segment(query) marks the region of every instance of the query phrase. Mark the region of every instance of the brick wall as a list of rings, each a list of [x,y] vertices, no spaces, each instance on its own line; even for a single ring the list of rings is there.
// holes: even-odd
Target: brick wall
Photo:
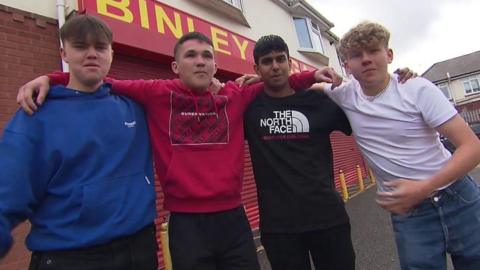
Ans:
[[[57,70],[61,68],[61,64],[58,49],[59,46],[57,24],[55,20],[28,13],[0,5],[0,111],[0,131],[3,130],[4,125],[11,117],[18,107],[16,103],[16,96],[19,86],[37,76],[53,70]]]
[[[61,64],[58,49],[59,45],[58,38],[57,24],[55,20],[24,12],[0,5],[0,135],[6,123],[16,111],[18,107],[15,100],[18,88],[24,83],[37,76],[51,71],[60,69]],[[29,223],[23,223],[16,228],[12,233],[15,240],[15,244],[9,254],[4,258],[0,260],[0,270],[13,270],[28,269],[29,257],[29,253],[24,245],[25,236],[29,229]]]

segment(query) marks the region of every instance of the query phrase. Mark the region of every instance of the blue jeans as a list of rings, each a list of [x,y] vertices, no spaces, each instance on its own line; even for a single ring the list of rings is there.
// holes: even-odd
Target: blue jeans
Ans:
[[[446,253],[450,253],[455,270],[480,270],[480,188],[469,175],[461,178],[450,186],[425,200],[410,212],[404,215],[398,215],[392,214],[392,222],[402,270],[439,270],[446,269]]]

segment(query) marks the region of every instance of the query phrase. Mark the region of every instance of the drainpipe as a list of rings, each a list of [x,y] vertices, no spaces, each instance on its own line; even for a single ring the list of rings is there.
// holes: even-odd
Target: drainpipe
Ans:
[[[56,3],[57,12],[58,24],[59,29],[64,25],[65,21],[65,11],[66,7],[65,0],[57,0]],[[62,59],[62,71],[67,72],[69,71],[69,68],[67,63],[65,63]],[[60,45],[63,49],[63,45],[61,39],[60,41]]]
[[[456,106],[457,106],[457,102],[455,98],[453,90],[451,88],[451,80],[450,73],[448,72],[446,72],[447,80],[447,86],[449,94],[450,94],[453,101],[453,105]]]

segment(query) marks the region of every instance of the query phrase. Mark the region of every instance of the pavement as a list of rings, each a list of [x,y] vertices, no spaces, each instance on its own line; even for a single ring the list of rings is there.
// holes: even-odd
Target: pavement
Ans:
[[[346,208],[349,215],[352,227],[352,239],[356,255],[356,270],[396,270],[400,268],[389,214],[375,204],[376,186],[372,186],[363,192],[352,198],[346,203]],[[255,235],[257,246],[258,255],[262,270],[271,270],[268,260],[262,247],[259,240],[257,231]],[[469,174],[477,181],[480,185],[480,165]],[[454,269],[449,261],[449,270]]]

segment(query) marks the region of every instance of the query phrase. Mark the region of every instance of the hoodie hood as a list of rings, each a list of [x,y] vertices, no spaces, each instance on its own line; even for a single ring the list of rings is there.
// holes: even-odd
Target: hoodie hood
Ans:
[[[210,91],[210,89],[208,89],[205,91],[201,92],[193,91],[187,86],[179,79],[176,79],[175,78],[174,83],[177,87],[178,90],[192,96],[205,96],[209,95]]]
[[[210,89],[205,90],[207,91],[202,92],[198,92],[190,90],[180,79],[175,79],[174,82],[179,90],[183,91],[183,92],[192,97],[195,108],[195,112],[197,116],[197,120],[200,122],[201,120],[198,102],[198,99],[201,97],[207,96],[211,101],[214,107],[214,112],[218,120],[218,108],[212,93],[211,93]]]
[[[89,99],[93,99],[104,98],[110,94],[111,87],[111,83],[104,83],[94,92],[88,93],[65,87],[66,86],[60,85],[56,85],[50,88],[47,98],[52,99],[66,99],[70,98]]]

